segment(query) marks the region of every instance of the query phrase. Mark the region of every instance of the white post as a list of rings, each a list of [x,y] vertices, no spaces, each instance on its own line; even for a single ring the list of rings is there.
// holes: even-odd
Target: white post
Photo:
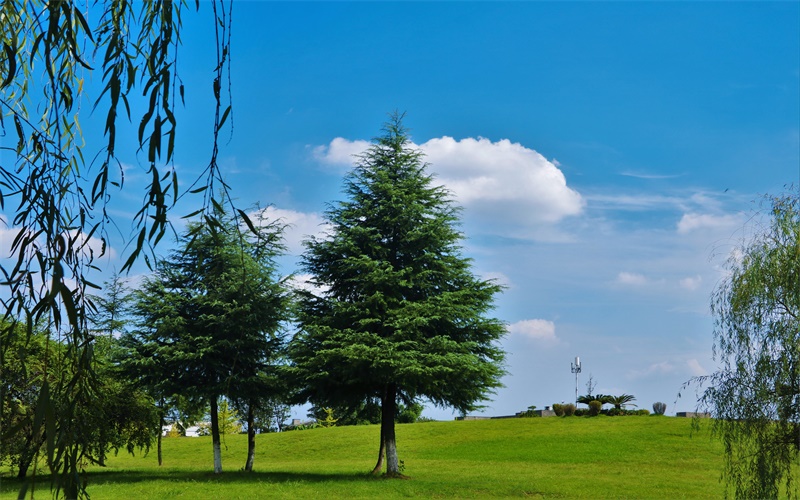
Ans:
[[[577,407],[578,401],[578,380],[579,374],[581,371],[580,357],[576,356],[574,362],[575,363],[571,363],[571,372],[575,374],[575,403]]]

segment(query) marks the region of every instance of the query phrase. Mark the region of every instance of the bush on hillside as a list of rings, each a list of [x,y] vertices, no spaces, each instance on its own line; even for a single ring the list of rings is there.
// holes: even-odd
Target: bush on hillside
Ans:
[[[642,416],[646,416],[650,415],[650,411],[646,409],[639,409],[634,412],[635,415]]]
[[[661,402],[657,402],[653,404],[653,411],[655,415],[664,415],[666,410],[667,405],[665,403]]]
[[[579,408],[575,410],[574,415],[578,417],[580,417],[588,415],[588,410],[583,408]]]
[[[564,416],[573,416],[575,413],[577,409],[575,405],[571,403],[563,405]]]
[[[594,400],[589,402],[589,416],[595,416],[599,415],[602,408],[603,403],[602,402],[597,400]]]
[[[520,418],[529,418],[542,416],[536,413],[535,412],[536,406],[534,405],[530,405],[526,411],[524,411],[516,413],[516,416]]]
[[[552,407],[553,411],[555,412],[556,416],[560,416],[558,417],[564,416],[564,405],[560,404],[553,404]]]

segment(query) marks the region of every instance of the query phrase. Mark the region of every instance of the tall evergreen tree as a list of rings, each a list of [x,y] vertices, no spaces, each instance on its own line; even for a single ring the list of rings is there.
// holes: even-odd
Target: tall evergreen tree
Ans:
[[[345,178],[345,192],[348,199],[330,207],[325,216],[333,228],[328,238],[308,240],[302,266],[313,276],[311,283],[319,288],[315,291],[299,291],[299,332],[289,345],[294,375],[300,384],[299,396],[321,406],[349,405],[372,397],[381,401],[381,450],[376,471],[380,470],[385,451],[387,476],[400,476],[394,425],[398,401],[409,404],[420,398],[461,411],[471,410],[500,384],[504,354],[496,343],[506,331],[501,321],[486,316],[500,287],[492,282],[478,279],[471,273],[470,260],[461,255],[462,234],[456,229],[459,209],[452,204],[447,190],[434,184],[419,151],[412,149],[401,115],[394,114],[372,146],[359,157],[355,169]]]
[[[128,288],[120,275],[115,271],[110,278],[103,285],[103,294],[91,296],[92,306],[89,311],[88,318],[94,332],[111,337],[115,335],[120,335],[128,323],[127,319],[130,301],[130,297]]]
[[[218,404],[220,396],[245,401],[254,408],[258,400],[273,397],[282,390],[275,367],[283,346],[280,325],[287,318],[288,297],[276,275],[274,258],[280,251],[280,229],[277,225],[257,226],[250,224],[256,239],[247,239],[237,229],[235,219],[218,212],[215,225],[192,224],[180,240],[179,249],[160,265],[155,275],[145,283],[136,309],[140,315],[142,329],[129,338],[133,361],[143,367],[151,366],[158,375],[148,375],[165,398],[177,393],[209,405],[214,456],[214,472],[222,472]],[[249,440],[248,469],[252,469],[255,441],[253,434]]]

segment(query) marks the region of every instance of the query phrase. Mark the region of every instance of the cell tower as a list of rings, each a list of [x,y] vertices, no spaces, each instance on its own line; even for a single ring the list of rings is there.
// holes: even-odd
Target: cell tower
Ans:
[[[581,368],[580,357],[576,356],[573,363],[571,363],[571,372],[575,374],[575,404],[578,405],[578,377],[581,372]]]

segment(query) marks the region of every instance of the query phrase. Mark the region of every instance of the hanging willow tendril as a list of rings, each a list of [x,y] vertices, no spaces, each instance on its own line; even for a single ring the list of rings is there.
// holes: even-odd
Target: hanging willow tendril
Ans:
[[[65,345],[64,376],[41,384],[35,411],[22,422],[43,437],[43,454],[51,474],[53,495],[74,498],[87,495],[80,476],[83,465],[91,458],[75,415],[93,397],[92,340],[87,328],[87,313],[93,306],[86,290],[98,287],[87,279],[90,270],[97,269],[96,260],[107,252],[108,228],[114,224],[107,209],[114,193],[122,187],[124,177],[116,146],[119,140],[130,140],[118,134],[119,117],[136,125],[139,152],[146,160],[150,181],[134,219],[134,229],[123,271],[143,256],[149,266],[153,248],[170,229],[168,214],[182,193],[174,166],[177,96],[183,101],[184,87],[177,70],[182,15],[190,6],[185,0],[82,0],[3,0],[0,6],[0,206],[7,229],[14,233],[10,263],[0,264],[0,295],[8,328],[0,331],[0,363],[5,357],[12,335],[30,335],[35,325],[44,325]],[[229,80],[231,0],[212,0],[217,47],[213,87],[215,106],[212,123],[214,139],[207,170],[186,192],[203,193],[203,206],[197,213],[213,224],[216,201],[210,193],[222,193],[223,200],[231,200],[217,166],[218,136],[231,114]],[[104,144],[100,150],[87,152],[80,122],[86,111],[105,117]],[[102,91],[90,107],[82,108],[87,80],[102,81]],[[67,405],[56,405],[56,394],[66,395]],[[131,108],[145,110],[140,116],[132,116]],[[31,485],[25,482],[19,495],[23,496]],[[5,436],[20,428],[1,429]],[[194,0],[194,10],[200,9],[200,0]]]

